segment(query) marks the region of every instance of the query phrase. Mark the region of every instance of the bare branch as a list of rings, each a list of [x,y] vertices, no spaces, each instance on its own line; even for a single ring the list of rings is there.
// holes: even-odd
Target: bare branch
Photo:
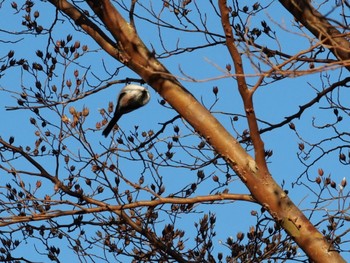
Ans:
[[[349,35],[342,33],[338,30],[319,12],[312,6],[309,0],[304,1],[284,0],[280,0],[279,2],[301,23],[316,37],[321,41],[326,48],[329,48],[334,55],[336,57],[341,61],[346,62],[350,60],[350,48]],[[346,68],[350,71],[350,66],[347,65]]]

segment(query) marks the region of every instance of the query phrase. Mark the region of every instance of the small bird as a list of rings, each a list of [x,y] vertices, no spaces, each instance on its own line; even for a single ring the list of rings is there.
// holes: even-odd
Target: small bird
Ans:
[[[133,84],[129,84],[122,89],[119,94],[118,99],[117,105],[113,117],[110,121],[107,126],[102,133],[106,138],[114,126],[121,117],[124,114],[128,113],[137,109],[145,105],[149,102],[150,98],[150,94],[146,88],[138,85]]]

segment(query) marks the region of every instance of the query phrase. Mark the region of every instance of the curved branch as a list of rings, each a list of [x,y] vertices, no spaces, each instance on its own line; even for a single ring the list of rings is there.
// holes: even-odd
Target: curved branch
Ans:
[[[301,23],[316,37],[322,42],[324,46],[330,50],[338,60],[346,62],[345,66],[350,72],[350,67],[349,63],[350,59],[350,43],[348,39],[349,35],[343,34],[338,30],[334,26],[328,22],[327,18],[326,18],[311,5],[309,0],[298,1],[292,0],[279,0],[280,3]]]
[[[317,93],[316,97],[311,100],[303,105],[298,107],[299,108],[298,112],[294,113],[294,114],[287,117],[282,121],[278,123],[274,124],[270,124],[270,126],[266,128],[260,129],[261,134],[283,126],[289,123],[294,119],[297,119],[301,117],[302,113],[313,105],[319,102],[319,100],[323,97],[328,93],[333,91],[336,88],[340,86],[344,86],[348,84],[350,81],[350,77],[348,77],[338,82],[333,83],[331,86],[325,89],[318,93]]]

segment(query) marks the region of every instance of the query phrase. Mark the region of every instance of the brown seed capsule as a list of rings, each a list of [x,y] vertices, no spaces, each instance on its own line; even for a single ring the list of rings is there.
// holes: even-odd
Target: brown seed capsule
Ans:
[[[83,107],[82,114],[85,118],[86,117],[89,115],[89,109],[87,107]]]
[[[198,145],[198,147],[197,145],[198,149],[200,149],[204,148],[205,145],[205,141],[201,141]]]
[[[346,187],[347,183],[346,178],[344,177],[341,182],[340,184],[344,189]]]
[[[94,165],[92,167],[92,171],[95,172],[100,170],[99,167],[100,166]]]
[[[71,106],[69,109],[69,111],[74,117],[77,113],[74,107]]]
[[[102,124],[103,126],[107,124],[108,122],[108,120],[107,119],[103,119],[102,122]]]
[[[141,176],[139,179],[139,183],[141,186],[144,182],[144,176]]]
[[[69,123],[69,118],[65,115],[63,115],[61,119],[63,121],[61,122],[68,123]]]
[[[253,6],[253,10],[255,11],[259,9],[260,5],[260,3],[256,2]]]
[[[114,106],[113,102],[109,102],[108,107],[108,112],[110,113],[114,111]]]
[[[69,87],[70,88],[72,84],[72,81],[71,80],[67,80],[66,83],[67,87]]]
[[[12,2],[11,5],[11,6],[13,9],[17,9],[17,7],[18,7],[16,2]]]
[[[102,193],[104,190],[105,189],[101,186],[97,186],[99,187],[97,189],[98,193]]]
[[[12,58],[14,55],[14,51],[12,50],[11,49],[8,53],[8,58]]]
[[[203,171],[204,170],[198,170],[197,175],[198,178],[202,180],[203,178],[204,180],[205,175]]]
[[[341,153],[339,156],[339,158],[341,161],[345,161],[346,159],[346,158],[345,154]]]
[[[36,183],[36,187],[37,189],[41,187],[42,183],[39,179]]]
[[[74,46],[76,49],[80,48],[80,42],[78,41],[77,40],[74,44]]]
[[[242,241],[244,238],[244,233],[240,232],[239,233],[238,232],[236,236],[239,241]]]
[[[85,183],[89,186],[91,186],[91,180],[87,178],[85,181]]]
[[[317,184],[320,184],[322,180],[321,181],[321,177],[318,176],[315,181]]]
[[[319,168],[318,170],[318,174],[321,176],[325,175],[324,174],[324,172],[322,168]]]
[[[333,180],[331,183],[331,187],[334,188],[336,188],[336,184]]]
[[[299,143],[298,146],[299,150],[302,151],[303,151],[305,146],[304,147],[304,143]]]
[[[35,29],[38,34],[39,34],[43,31],[43,27],[41,26],[37,26]]]
[[[73,37],[71,36],[73,35],[68,34],[66,38],[68,43],[70,41],[71,41]]]

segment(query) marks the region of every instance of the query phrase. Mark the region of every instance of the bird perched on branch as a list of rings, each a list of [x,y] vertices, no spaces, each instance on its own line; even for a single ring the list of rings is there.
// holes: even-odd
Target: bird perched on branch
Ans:
[[[122,89],[119,94],[118,99],[117,105],[113,117],[110,121],[107,126],[102,133],[106,138],[122,115],[128,113],[137,109],[143,106],[149,102],[150,98],[150,94],[146,88],[138,85],[133,84],[129,84]]]

